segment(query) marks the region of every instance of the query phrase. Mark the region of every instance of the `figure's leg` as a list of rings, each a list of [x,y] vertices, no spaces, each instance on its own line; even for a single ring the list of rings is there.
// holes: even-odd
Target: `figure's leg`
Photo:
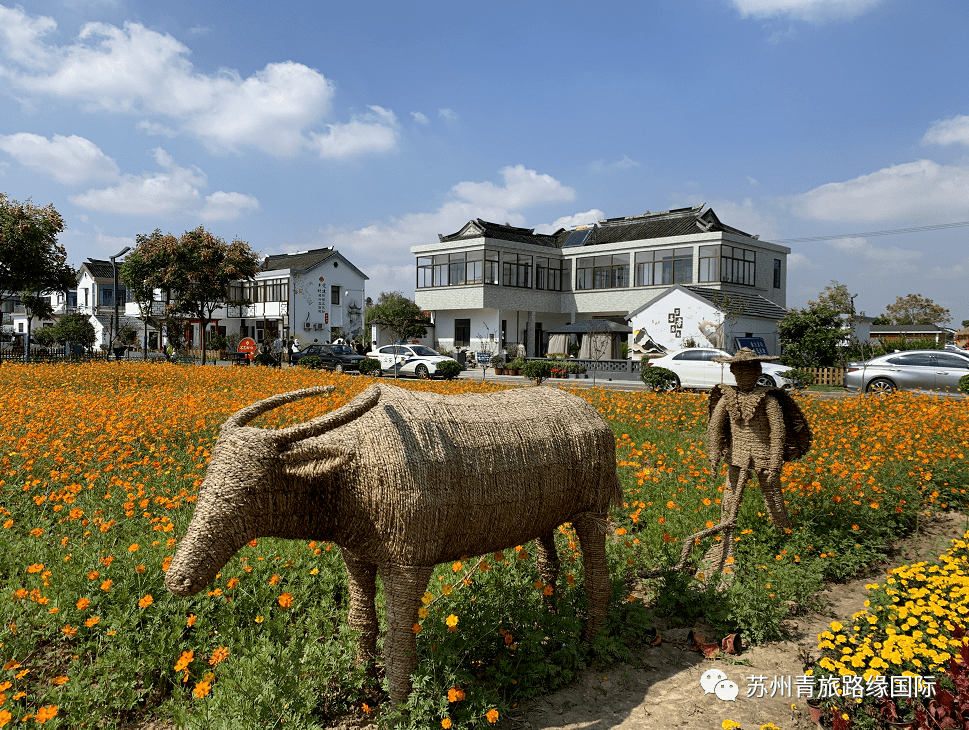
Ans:
[[[780,471],[762,469],[757,472],[765,503],[775,528],[781,530],[791,527],[791,522],[785,506],[780,478]]]
[[[537,550],[536,566],[544,584],[551,587],[552,591],[551,595],[543,594],[543,602],[549,611],[555,612],[555,598],[557,594],[557,579],[560,568],[560,564],[554,540],[554,532],[539,538],[535,541]]]
[[[391,701],[396,705],[406,700],[412,688],[410,677],[417,665],[416,638],[413,627],[417,620],[422,595],[426,591],[434,566],[404,566],[391,564],[381,569],[386,597],[386,611],[388,628],[384,643],[385,668]]]
[[[743,493],[749,474],[748,468],[728,465],[727,477],[721,504],[721,540],[713,545],[706,553],[701,563],[701,571],[708,575],[718,573],[723,569],[727,559],[733,556],[733,532],[737,522]]]
[[[348,571],[350,602],[348,622],[351,629],[360,631],[361,635],[358,647],[358,661],[370,663],[374,660],[376,653],[376,641],[378,633],[378,624],[375,606],[375,597],[376,589],[375,582],[377,569],[375,564],[360,560],[344,548],[342,554]]]
[[[602,522],[601,517],[597,520],[596,516],[587,513],[574,518],[573,525],[578,536],[582,552],[585,577],[585,588],[589,606],[589,613],[585,639],[591,639],[605,620],[611,592],[611,586],[605,550],[605,533],[596,522]]]

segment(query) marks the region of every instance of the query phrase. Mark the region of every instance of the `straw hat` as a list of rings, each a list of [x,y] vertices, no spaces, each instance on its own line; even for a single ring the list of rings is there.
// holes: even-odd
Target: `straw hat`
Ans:
[[[712,358],[713,362],[734,364],[751,363],[766,361],[777,361],[780,359],[778,356],[758,355],[751,349],[745,347],[740,350],[732,357],[727,358],[721,357],[716,357]]]

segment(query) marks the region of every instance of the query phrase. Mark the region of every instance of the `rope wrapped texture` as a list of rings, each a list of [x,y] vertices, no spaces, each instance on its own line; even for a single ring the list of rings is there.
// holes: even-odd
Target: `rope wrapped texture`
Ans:
[[[392,701],[403,701],[410,690],[410,674],[417,662],[415,638],[411,628],[434,565],[520,545],[539,537],[540,573],[554,587],[559,565],[552,536],[560,524],[573,522],[582,546],[590,608],[587,636],[592,636],[604,620],[610,591],[603,530],[610,504],[621,504],[613,433],[597,411],[584,400],[552,387],[534,387],[489,394],[443,395],[409,390],[376,384],[342,408],[303,424],[278,430],[244,427],[271,399],[272,407],[304,397],[327,394],[319,388],[282,395],[245,408],[227,421],[213,454],[188,533],[179,545],[165,581],[173,592],[187,595],[202,589],[239,548],[254,537],[270,536],[331,541],[340,546],[349,573],[350,625],[362,632],[358,657],[367,662],[374,656],[377,636],[373,583],[378,569],[387,590],[388,633],[385,642],[385,664]]]

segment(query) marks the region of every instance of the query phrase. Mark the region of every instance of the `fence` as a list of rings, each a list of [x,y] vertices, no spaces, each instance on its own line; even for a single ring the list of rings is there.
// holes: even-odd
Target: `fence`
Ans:
[[[69,353],[66,346],[40,347],[32,346],[29,361],[34,362],[78,362],[107,361],[109,353],[99,351],[83,352],[74,347],[74,352]],[[22,348],[5,347],[0,350],[0,362],[6,361],[11,362],[21,362],[25,360]]]
[[[812,374],[815,378],[815,383],[821,385],[842,386],[844,381],[845,369],[839,368],[800,368],[805,372]]]

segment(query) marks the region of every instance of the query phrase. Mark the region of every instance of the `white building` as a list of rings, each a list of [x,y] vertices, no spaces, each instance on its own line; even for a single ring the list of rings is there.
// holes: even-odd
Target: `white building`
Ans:
[[[262,267],[253,281],[246,281],[233,285],[230,292],[230,301],[249,301],[247,305],[229,304],[219,315],[218,332],[254,338],[260,344],[282,338],[294,337],[301,345],[332,341],[338,337],[360,337],[363,333],[364,306],[366,301],[365,286],[368,277],[336,250],[327,248],[266,257]]]
[[[576,321],[600,318],[622,322],[676,284],[699,289],[756,297],[783,310],[786,304],[787,247],[770,243],[720,222],[713,210],[699,206],[600,221],[596,224],[547,234],[476,219],[451,235],[439,235],[439,242],[411,248],[417,259],[416,303],[431,314],[440,347],[479,349],[479,339],[497,338],[505,347],[523,343],[529,356],[546,352],[548,331]]]

